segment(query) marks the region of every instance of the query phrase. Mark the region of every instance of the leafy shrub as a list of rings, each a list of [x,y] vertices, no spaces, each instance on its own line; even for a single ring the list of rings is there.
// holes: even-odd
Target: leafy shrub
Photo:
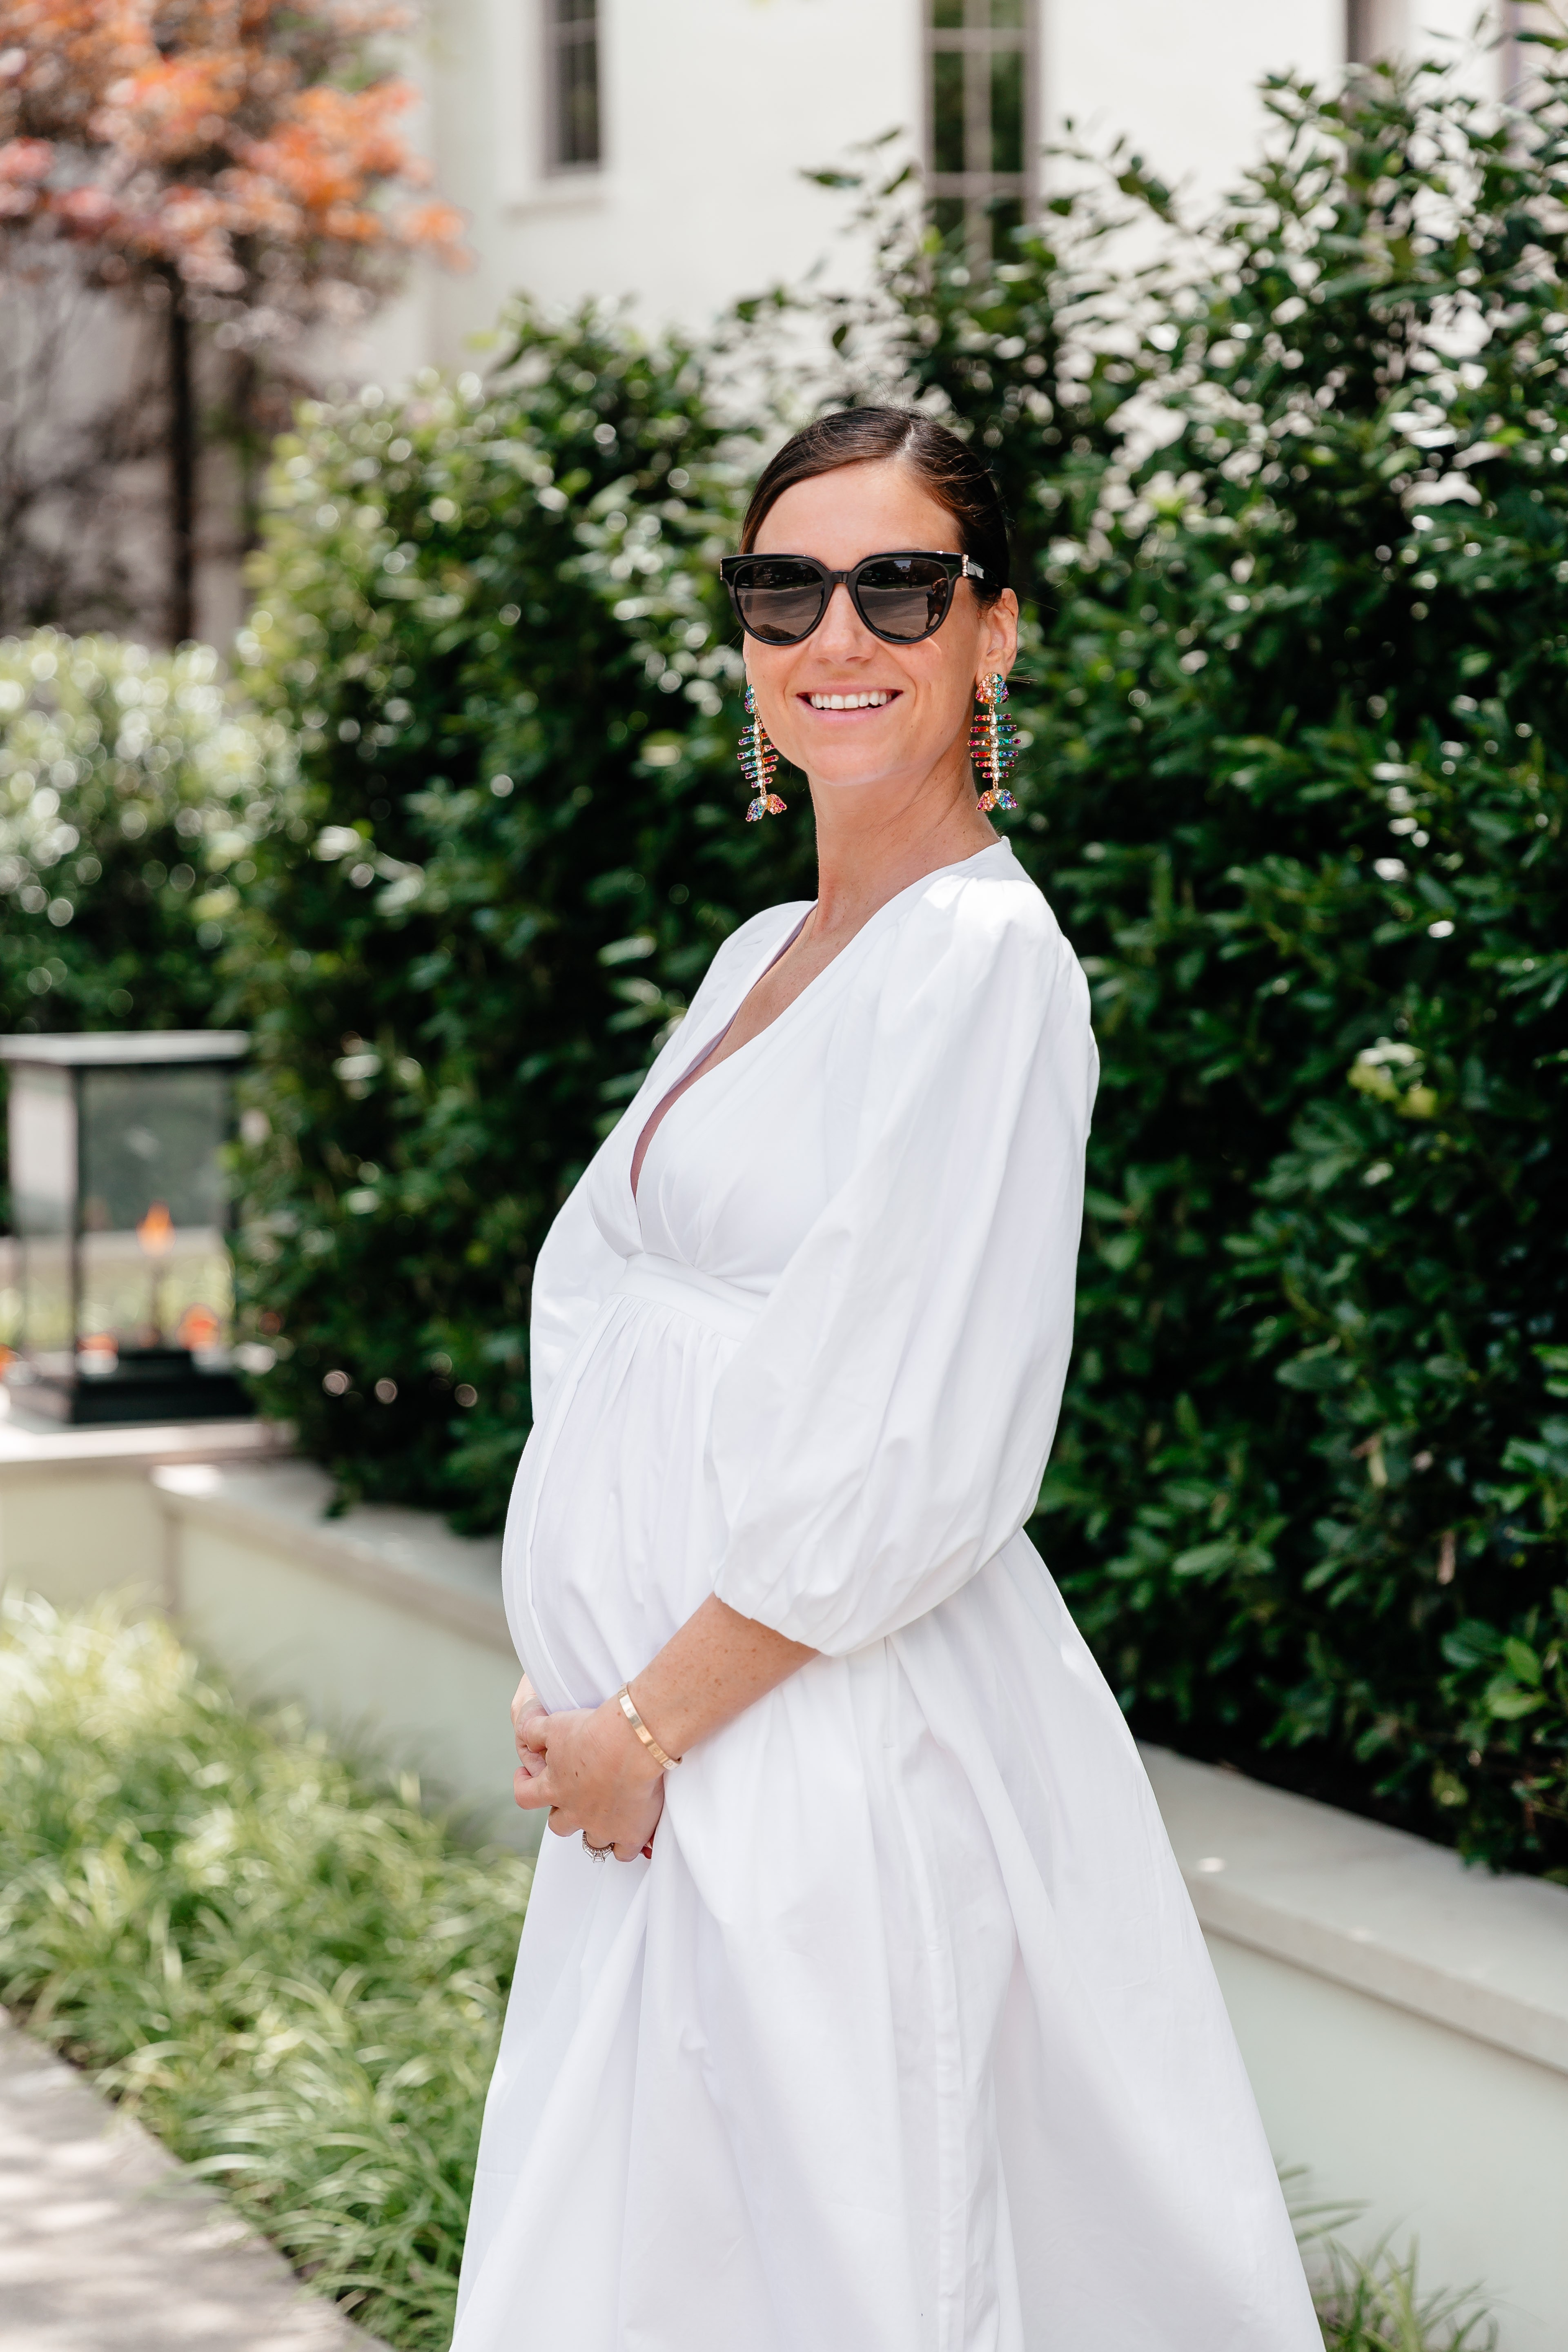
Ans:
[[[244,656],[260,706],[298,730],[311,855],[281,835],[261,848],[237,973],[258,1045],[271,1138],[250,1157],[240,1297],[278,1364],[259,1390],[351,1491],[440,1502],[470,1526],[499,1518],[527,1426],[527,1321],[531,1262],[556,1208],[729,929],[804,874],[805,835],[759,841],[735,764],[737,661],[716,582],[716,554],[733,529],[736,471],[698,358],[679,344],[644,346],[613,317],[591,311],[558,328],[519,308],[508,360],[487,384],[426,380],[401,408],[374,391],[338,411],[311,407],[279,451]]]
[[[1222,216],[1184,240],[1165,193],[1123,156],[1115,204],[1165,241],[1135,281],[1110,268],[1101,200],[1068,194],[987,280],[892,222],[875,296],[836,304],[846,398],[894,383],[980,438],[1015,504],[1021,578],[1035,604],[1019,714],[1033,738],[1019,845],[1089,963],[1104,1057],[1074,1375],[1043,1505],[1046,1548],[1139,1727],[1449,1837],[1500,1864],[1563,1868],[1568,1780],[1565,1244],[1547,1184],[1564,1057],[1563,589],[1568,568],[1560,85],[1509,124],[1426,70],[1360,79],[1340,98],[1275,82],[1276,145]],[[718,939],[751,906],[804,886],[805,829],[741,828],[731,755],[735,659],[711,565],[735,520],[735,465],[697,354],[642,346],[601,315],[552,330],[521,311],[509,363],[492,383],[311,416],[279,467],[249,658],[263,703],[300,727],[318,856],[264,853],[243,979],[267,1051],[273,1141],[258,1161],[245,1281],[281,1358],[267,1391],[349,1485],[498,1516],[523,1426],[527,1267],[551,1213]]]
[[[72,638],[47,630],[0,642],[0,1030],[13,1032],[206,1025],[222,1017],[216,961],[243,886],[252,877],[257,840],[276,820],[289,773],[288,741],[278,727],[238,709],[226,691],[216,655],[201,646],[164,657],[110,638]]]
[[[1551,1177],[1568,1060],[1568,872],[1564,854],[1568,402],[1561,84],[1509,123],[1427,70],[1361,79],[1337,99],[1281,80],[1268,93],[1279,138],[1232,206],[1130,289],[1102,264],[1102,200],[1069,197],[988,281],[889,236],[884,294],[841,320],[850,395],[889,371],[976,433],[1010,488],[1038,631],[1016,707],[1034,737],[1025,855],[1089,964],[1103,1058],[1073,1377],[1044,1498],[1044,1544],[1139,1726],[1432,1830],[1496,1861],[1538,1868],[1568,1861],[1568,1605],[1563,1547],[1568,1471],[1568,1255]],[[1122,157],[1120,207],[1169,239],[1170,200]]]
[[[123,1626],[108,1609],[69,1619],[12,1594],[0,1615],[0,1997],[231,2197],[324,2294],[337,2298],[376,2335],[412,2352],[443,2352],[448,2341],[484,2090],[494,2055],[532,1867],[513,1856],[464,1853],[419,1808],[415,1785],[387,1789],[334,1755],[291,1714],[250,1717],[158,1620]]]

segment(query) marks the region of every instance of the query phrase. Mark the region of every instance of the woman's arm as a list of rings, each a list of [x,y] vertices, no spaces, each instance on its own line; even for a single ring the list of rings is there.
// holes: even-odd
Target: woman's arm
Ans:
[[[515,1801],[525,1810],[550,1808],[549,1827],[562,1836],[584,1832],[595,1846],[613,1845],[618,1859],[630,1860],[647,1845],[662,1811],[664,1773],[613,1698],[597,1707],[549,1715],[524,1678],[512,1706],[520,1764],[514,1781]],[[678,1758],[776,1686],[817,1654],[710,1596],[630,1685],[633,1703],[649,1732],[668,1755]]]

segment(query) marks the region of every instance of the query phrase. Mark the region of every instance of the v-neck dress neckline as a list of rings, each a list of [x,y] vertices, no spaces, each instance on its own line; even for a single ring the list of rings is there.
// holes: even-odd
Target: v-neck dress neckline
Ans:
[[[653,1151],[668,1121],[702,1082],[719,1075],[701,1066],[719,1047],[752,990],[797,940],[816,904],[807,901],[793,929],[753,966],[709,1045],[658,1097],[632,1129],[633,1139],[626,1168],[626,1188],[636,1219],[641,1179]],[[824,984],[851,960],[914,895],[948,877],[968,874],[987,858],[1003,862],[1022,878],[1009,844],[1002,838],[964,858],[930,871],[885,901],[773,1021],[723,1060],[719,1069],[740,1064],[767,1039],[774,1037],[799,1011],[826,992]],[[632,1169],[642,1137],[656,1116],[659,1121],[649,1139],[634,1182]],[[802,902],[787,902],[778,912],[793,914]],[[692,1087],[684,1083],[696,1073]]]

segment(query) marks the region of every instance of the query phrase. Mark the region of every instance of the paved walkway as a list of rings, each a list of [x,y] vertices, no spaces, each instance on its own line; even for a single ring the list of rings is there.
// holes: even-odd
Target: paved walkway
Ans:
[[[115,2112],[72,2068],[9,2023],[0,2011],[0,2345],[5,2352],[384,2352],[384,2347],[300,2286],[285,2263],[205,2186],[196,2182],[141,2128]]]

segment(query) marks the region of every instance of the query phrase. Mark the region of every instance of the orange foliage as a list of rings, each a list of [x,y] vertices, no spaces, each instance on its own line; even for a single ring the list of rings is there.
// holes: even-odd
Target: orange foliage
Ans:
[[[110,278],[136,264],[174,269],[188,286],[237,295],[252,285],[264,249],[288,251],[295,282],[363,278],[374,262],[418,247],[460,260],[460,218],[449,205],[411,201],[429,174],[400,127],[417,93],[391,72],[371,70],[374,45],[408,29],[405,11],[389,0],[5,0],[0,15],[0,230],[54,231],[92,249]]]

